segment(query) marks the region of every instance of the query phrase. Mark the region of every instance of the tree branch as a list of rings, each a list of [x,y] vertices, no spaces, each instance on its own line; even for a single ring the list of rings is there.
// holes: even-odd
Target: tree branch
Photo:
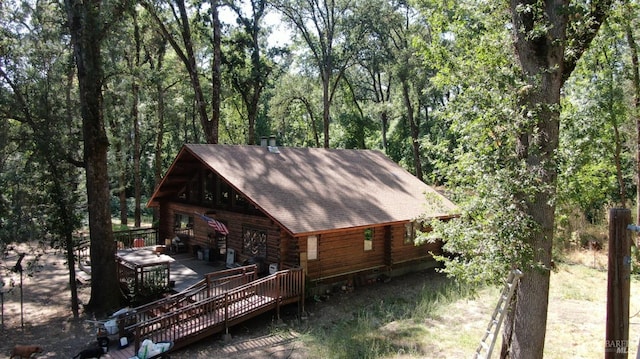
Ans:
[[[569,19],[567,30],[567,38],[572,40],[567,43],[565,51],[562,82],[564,84],[575,68],[578,60],[581,58],[582,54],[586,51],[597,34],[599,29],[609,15],[613,0],[600,0],[598,1],[592,1],[589,13],[584,16],[577,12],[573,12]]]

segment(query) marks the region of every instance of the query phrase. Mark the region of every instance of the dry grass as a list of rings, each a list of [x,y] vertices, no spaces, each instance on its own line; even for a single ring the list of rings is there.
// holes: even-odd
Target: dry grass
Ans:
[[[227,343],[205,340],[177,353],[176,358],[202,358],[223,357],[241,359],[261,357],[320,358],[469,358],[473,355],[498,299],[499,288],[484,288],[473,297],[441,276],[430,273],[395,279],[388,283],[359,288],[353,293],[336,294],[326,303],[316,309],[305,325],[289,328],[302,333],[290,339],[277,332],[274,337],[278,345],[266,340],[263,348],[260,340],[268,333],[260,332],[256,338],[237,334],[245,329],[236,328],[235,339],[258,347],[250,350],[229,353]],[[607,288],[606,253],[605,248],[597,252],[576,249],[562,254],[562,259],[557,261],[557,269],[552,273],[545,354],[545,358],[602,358],[604,351]],[[45,263],[47,281],[25,278],[25,317],[27,324],[25,331],[14,330],[20,326],[19,298],[15,293],[5,295],[5,328],[2,332],[4,344],[0,345],[0,357],[8,353],[10,344],[27,341],[46,345],[46,352],[39,357],[70,357],[93,338],[93,331],[82,322],[68,321],[68,292],[59,290],[66,286],[67,277],[63,259],[47,255]],[[630,358],[635,357],[640,336],[640,277],[632,275],[630,309]],[[272,355],[277,350],[283,355]],[[52,332],[51,327],[60,329]]]
[[[545,345],[545,358],[602,358],[604,353],[607,292],[607,275],[606,268],[607,260],[606,249],[600,251],[578,250],[566,254],[566,259],[557,265],[557,270],[552,273],[551,282],[546,340]],[[444,351],[454,344],[445,338],[460,338],[459,346],[466,357],[472,355],[498,297],[496,289],[484,289],[475,300],[461,300],[442,308],[442,313],[456,313],[442,318],[449,321],[439,324],[440,330],[432,333],[439,339],[432,345]],[[635,357],[640,332],[640,282],[637,277],[632,277],[630,308],[630,350],[629,357]]]
[[[579,250],[567,253],[565,263],[560,264],[557,272],[552,275],[545,358],[602,358],[604,351],[607,293],[607,248],[599,251]],[[632,275],[631,279],[630,300],[629,357],[635,357],[640,336],[640,281],[638,276]]]
[[[357,353],[363,355],[361,344],[348,341],[350,336],[375,338],[376,349],[364,352],[364,357],[375,358],[433,358],[472,357],[486,327],[499,295],[499,288],[484,288],[471,298],[462,292],[457,296],[448,294],[428,311],[418,310],[422,304],[435,298],[416,298],[416,308],[413,315],[399,317],[389,321],[385,321],[374,315],[341,327],[339,337],[345,340],[339,343],[345,357]],[[578,250],[567,255],[551,275],[550,299],[544,358],[600,358],[604,355],[607,292],[606,251]],[[640,280],[632,276],[631,293],[630,357],[635,357],[640,333],[640,301]],[[500,341],[495,345],[499,352]],[[373,341],[366,341],[370,346]]]
[[[576,249],[564,252],[560,261],[566,265],[580,265],[600,271],[606,271],[607,267],[607,243],[603,244],[604,248],[598,250]]]

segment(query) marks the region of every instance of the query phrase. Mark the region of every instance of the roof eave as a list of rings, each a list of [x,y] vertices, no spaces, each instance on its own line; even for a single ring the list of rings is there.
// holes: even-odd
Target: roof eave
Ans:
[[[261,206],[252,198],[249,196],[221,174],[194,151],[191,150],[188,145],[183,146],[197,159],[207,168],[215,174],[222,179],[235,191],[241,194],[249,202],[262,213],[266,216],[272,221],[279,227],[290,235],[294,236],[293,232],[287,227],[273,216]]]
[[[157,186],[154,190],[154,192],[148,201],[146,205],[148,207],[155,207],[159,206],[159,201],[157,200],[160,196],[159,197],[160,191],[163,186],[168,179],[169,175],[180,160],[182,158],[182,154],[188,149],[184,144],[182,147],[174,159],[174,160],[169,168],[165,173],[165,175]]]
[[[364,225],[348,227],[328,229],[316,230],[295,233],[289,232],[293,237],[304,237],[329,233],[343,232],[361,229],[363,230],[367,228],[388,226],[409,223],[415,220],[411,219],[407,219],[405,220],[400,220],[381,223],[375,223]],[[448,220],[461,216],[458,214],[438,215],[427,218],[431,219],[444,220]]]

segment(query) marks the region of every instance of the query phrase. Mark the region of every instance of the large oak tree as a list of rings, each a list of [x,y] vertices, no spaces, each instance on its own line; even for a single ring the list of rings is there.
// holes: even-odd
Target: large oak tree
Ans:
[[[490,2],[471,1],[442,4],[424,1],[423,12],[431,17],[433,26],[442,34],[439,47],[432,45],[427,53],[447,77],[435,81],[456,85],[458,89],[446,97],[457,137],[457,162],[450,174],[451,186],[460,186],[461,217],[437,230],[447,239],[445,249],[461,255],[448,260],[446,271],[472,281],[495,280],[506,275],[506,271],[516,267],[524,272],[504,328],[502,355],[514,358],[542,358],[544,350],[555,221],[561,102],[561,89],[576,67],[577,62],[588,48],[610,11],[611,1],[571,1],[567,0]]]
[[[539,184],[532,195],[527,195],[524,203],[526,211],[538,226],[537,230],[532,231],[528,240],[533,252],[533,262],[541,264],[538,268],[525,268],[525,274],[518,289],[511,337],[507,337],[507,343],[510,347],[510,356],[516,358],[542,358],[545,338],[549,290],[549,280],[555,219],[555,189],[557,178],[555,155],[558,148],[561,88],[576,67],[576,63],[589,46],[609,12],[612,1],[606,0],[586,2],[564,0],[522,1],[510,0],[515,55],[520,65],[522,79],[525,84],[519,92],[519,115],[527,119],[517,140],[517,155],[526,163],[526,169]]]
[[[297,32],[309,50],[311,61],[316,68],[322,85],[324,148],[330,148],[330,134],[329,130],[331,119],[330,112],[331,106],[347,67],[353,63],[355,54],[363,35],[361,32],[348,35],[350,30],[359,30],[350,19],[359,4],[353,0],[330,0],[322,1],[300,0],[279,0],[271,3],[278,10]]]
[[[202,66],[198,61],[198,50],[192,27],[193,19],[190,18],[190,10],[184,0],[175,0],[159,4],[146,0],[140,2],[150,14],[157,26],[159,31],[172,48],[180,60],[184,65],[187,72],[194,92],[196,109],[207,143],[218,144],[219,136],[218,130],[220,118],[220,35],[220,23],[218,17],[218,1],[214,0],[210,4],[213,32],[212,37],[213,43],[212,90],[212,114],[210,118],[207,111],[207,102],[205,98],[205,91],[201,80]],[[164,13],[169,11],[172,15],[172,19],[165,19]]]
[[[77,71],[80,99],[80,107],[82,119],[82,131],[84,143],[84,154],[90,235],[90,247],[92,271],[91,296],[87,309],[99,315],[103,315],[119,306],[120,294],[116,275],[115,246],[111,223],[109,181],[107,159],[109,144],[104,124],[102,95],[103,73],[101,54],[101,45],[104,35],[107,30],[102,12],[102,1],[98,0],[85,1],[65,0],[65,5]]]

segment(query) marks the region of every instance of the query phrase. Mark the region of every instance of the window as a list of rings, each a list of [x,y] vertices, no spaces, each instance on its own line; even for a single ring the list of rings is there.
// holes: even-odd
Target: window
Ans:
[[[252,257],[256,257],[267,258],[267,231],[253,228],[243,227],[243,245],[242,254]]]
[[[189,192],[187,196],[187,201],[191,203],[199,203],[201,200],[201,190],[202,190],[201,186],[202,186],[200,177],[200,173],[199,173],[193,177],[189,182],[187,186],[188,186],[188,190]]]
[[[413,244],[415,243],[416,233],[416,223],[414,222],[410,222],[405,224],[405,229],[404,244]]]
[[[234,191],[234,197],[233,206],[238,209],[245,209],[249,208],[249,203],[244,196]]]
[[[187,214],[176,213],[174,217],[175,223],[174,225],[176,229],[183,229],[192,228],[194,220],[192,216],[186,215]]]
[[[186,237],[193,237],[193,229],[194,217],[184,214],[176,213],[174,217],[174,233],[179,236]]]
[[[227,207],[226,206],[230,205],[231,199],[231,189],[229,185],[218,177],[217,186],[217,195],[216,197],[217,201],[217,205],[223,206]]]
[[[318,258],[318,237],[314,235],[312,236],[308,236],[307,241],[307,260],[317,260]]]
[[[374,248],[373,247],[374,229],[372,228],[368,228],[364,230],[364,250],[366,251],[370,251]]]
[[[203,200],[205,204],[213,204],[215,197],[215,175],[211,171],[207,171],[203,178]]]

